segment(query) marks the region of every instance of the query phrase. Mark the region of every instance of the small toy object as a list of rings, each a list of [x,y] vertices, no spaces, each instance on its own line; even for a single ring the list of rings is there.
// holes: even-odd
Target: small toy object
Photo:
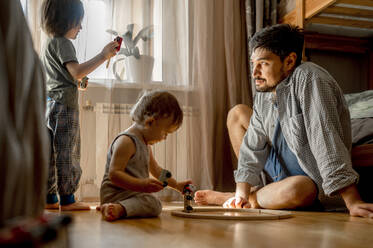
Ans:
[[[63,237],[67,227],[72,221],[72,217],[65,215],[57,215],[55,216],[42,216],[36,219],[16,219],[9,223],[7,223],[8,225],[0,231],[0,247],[40,247],[46,245],[51,241],[58,239],[64,242],[68,243],[67,236]]]
[[[162,169],[161,173],[158,179],[159,181],[163,182],[163,187],[166,187],[168,184],[168,179],[172,177],[172,176],[171,172],[165,169]]]
[[[83,77],[79,83],[80,89],[86,89],[88,85],[88,80],[89,78],[85,76],[86,77]]]
[[[185,212],[189,213],[193,211],[193,207],[191,206],[191,202],[193,199],[193,195],[196,189],[194,185],[190,184],[186,184],[188,185],[185,185],[182,194],[183,192],[184,198],[184,212]]]
[[[116,51],[119,52],[119,50],[120,50],[123,38],[119,36],[118,36],[113,40],[115,41],[119,44],[116,48]],[[106,65],[106,68],[108,68],[110,63],[110,57]]]
[[[292,217],[293,215],[291,212],[287,211],[274,210],[260,209],[251,209],[229,208],[224,208],[221,206],[217,206],[215,207],[196,207],[191,211],[179,210],[175,210],[171,211],[171,215],[181,217],[188,218],[205,219],[228,220],[246,221],[255,220],[276,220],[288,218]]]
[[[115,41],[120,45],[116,47],[117,52],[121,51],[120,50],[123,38],[119,36],[118,36],[113,40]]]

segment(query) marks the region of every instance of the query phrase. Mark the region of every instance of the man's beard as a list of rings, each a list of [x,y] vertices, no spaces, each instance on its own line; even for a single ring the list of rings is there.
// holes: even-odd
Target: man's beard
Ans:
[[[264,79],[259,77],[253,79],[255,80],[253,81],[258,80],[262,80],[265,82],[261,85],[263,86],[256,86],[256,91],[259,92],[274,92],[278,84],[282,82],[286,77],[284,72],[283,65],[280,70],[282,74],[280,78],[281,78],[275,85],[271,86],[269,86],[264,83],[268,82]]]
[[[277,86],[277,84],[274,86],[269,86],[265,85],[261,87],[262,86],[256,86],[256,91],[259,92],[273,92]]]

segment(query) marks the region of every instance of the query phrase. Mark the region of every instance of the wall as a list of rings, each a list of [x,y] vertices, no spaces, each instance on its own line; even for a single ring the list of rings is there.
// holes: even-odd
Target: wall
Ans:
[[[322,51],[311,49],[313,50],[307,49],[306,51],[306,55],[309,61],[311,61],[321,66],[327,70],[336,80],[338,82],[344,93],[354,93],[366,90],[368,89],[368,66],[369,62],[368,58],[366,54],[361,54],[347,53],[332,51]]]

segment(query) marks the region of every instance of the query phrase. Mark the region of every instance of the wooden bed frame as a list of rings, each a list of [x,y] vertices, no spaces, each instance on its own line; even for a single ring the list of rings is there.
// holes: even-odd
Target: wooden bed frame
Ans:
[[[338,28],[338,26],[347,27],[368,29],[373,30],[373,0],[295,0],[295,8],[279,18],[279,23],[287,23],[304,28],[306,24],[311,23],[334,25]],[[368,77],[369,77],[368,89],[373,89],[373,44],[372,40],[361,38],[346,37],[321,34],[314,34],[305,32],[305,49],[312,49],[347,52],[354,53],[364,54],[367,56],[369,63],[368,67],[369,73]]]
[[[296,25],[303,28],[306,23],[313,23],[333,25],[355,27],[360,28],[373,29],[373,21],[360,20],[344,18],[338,18],[338,16],[353,17],[360,17],[373,18],[373,10],[368,9],[373,7],[373,1],[369,0],[296,0],[296,8],[280,18],[280,23],[287,23]],[[347,6],[353,5],[358,6],[362,6],[362,8],[356,8],[335,6],[338,4],[344,4]],[[329,16],[321,16],[318,14],[329,14]]]

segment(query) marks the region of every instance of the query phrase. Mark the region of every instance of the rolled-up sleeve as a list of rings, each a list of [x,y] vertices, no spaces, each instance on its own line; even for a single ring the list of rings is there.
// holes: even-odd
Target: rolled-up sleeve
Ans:
[[[235,183],[245,182],[253,186],[260,184],[260,174],[264,167],[269,151],[268,138],[264,131],[261,119],[256,109],[254,107],[252,118],[251,116],[250,124],[242,142],[240,149],[239,157],[238,162],[238,168],[234,171]]]
[[[303,81],[302,93],[300,91],[302,109],[307,136],[312,153],[316,160],[322,179],[322,186],[326,195],[330,196],[335,194],[341,189],[358,181],[358,174],[353,170],[350,156],[351,134],[347,127],[342,124],[349,120],[341,121],[341,118],[349,118],[348,110],[345,106],[343,96],[337,87],[321,77],[313,77],[311,72],[309,75],[305,75],[306,80]]]

